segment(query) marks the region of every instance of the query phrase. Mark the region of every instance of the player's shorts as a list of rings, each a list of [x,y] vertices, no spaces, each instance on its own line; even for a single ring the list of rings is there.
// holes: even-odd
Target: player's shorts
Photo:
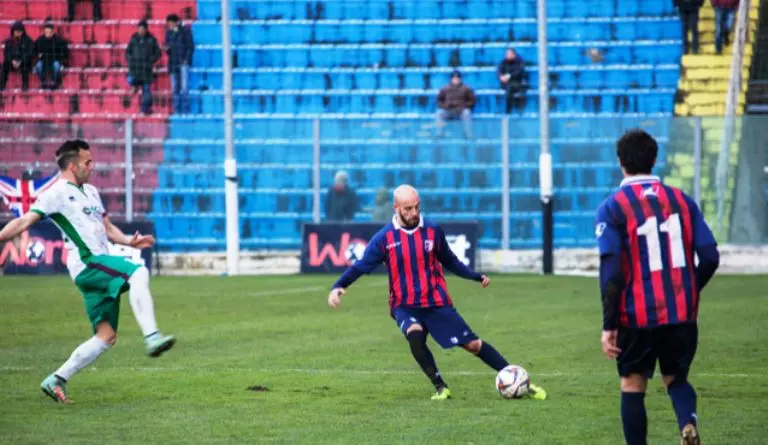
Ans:
[[[617,345],[621,352],[618,357],[617,364],[619,375],[625,377],[631,374],[640,374],[648,378],[652,378],[658,360],[661,374],[665,376],[674,376],[686,380],[696,352],[698,340],[698,328],[696,323],[663,326],[650,329],[634,329],[620,328],[618,334]]]
[[[478,338],[453,306],[435,308],[413,308],[399,307],[392,310],[392,315],[401,331],[405,335],[409,327],[414,324],[420,324],[424,329],[441,347],[446,349],[466,344]]]
[[[94,330],[96,333],[96,326],[103,321],[107,321],[113,329],[117,332],[120,304],[120,295],[129,289],[128,279],[140,266],[127,260],[122,257],[102,255],[98,255],[90,258],[87,262],[87,267],[75,278],[75,283],[83,295],[87,314]]]

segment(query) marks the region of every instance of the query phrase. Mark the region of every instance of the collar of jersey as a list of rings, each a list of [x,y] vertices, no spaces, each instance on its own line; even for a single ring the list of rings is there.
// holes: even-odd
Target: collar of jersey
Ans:
[[[81,192],[84,194],[85,194],[83,186],[79,186],[72,182],[67,180],[65,180],[66,183],[76,188]]]
[[[623,187],[627,185],[634,184],[654,182],[660,182],[660,177],[653,175],[636,175],[628,177],[621,181],[620,187]]]
[[[418,229],[422,228],[424,223],[423,219],[423,215],[420,215],[420,219],[418,224],[415,228],[411,229],[407,229],[402,227],[399,223],[397,216],[398,215],[394,215],[392,221],[394,227],[398,230],[402,230],[410,235],[411,234],[415,233]]]

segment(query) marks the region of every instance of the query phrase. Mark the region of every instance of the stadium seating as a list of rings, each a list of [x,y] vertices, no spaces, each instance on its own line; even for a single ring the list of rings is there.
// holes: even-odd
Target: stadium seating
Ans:
[[[238,154],[242,248],[298,248],[302,224],[312,219],[312,147],[319,136],[323,198],[334,172],[347,169],[364,209],[356,217],[364,222],[377,189],[409,181],[422,190],[425,211],[434,218],[479,221],[481,247],[498,248],[501,236],[501,121],[505,100],[494,71],[506,48],[513,46],[525,61],[529,72],[525,105],[509,119],[511,248],[540,246],[538,182],[538,70],[536,0],[429,0],[407,1],[369,0],[231,0],[230,5],[236,148]],[[71,59],[61,91],[41,92],[33,79],[30,92],[4,95],[0,111],[11,117],[49,115],[85,119],[136,116],[138,97],[126,98],[125,45],[139,18],[150,18],[150,30],[160,38],[165,15],[173,11],[193,25],[196,48],[190,79],[192,115],[170,117],[162,135],[155,128],[136,138],[146,142],[147,164],[133,202],[155,222],[162,250],[222,249],[224,237],[222,89],[221,4],[219,0],[103,0],[103,21],[65,22],[66,2],[3,2],[0,27],[25,18],[29,33],[36,37],[43,19],[51,16],[71,43]],[[672,114],[680,72],[680,25],[670,0],[549,0],[547,23],[552,147],[555,164],[557,246],[592,246],[592,211],[620,177],[614,166],[613,140],[622,130],[636,125],[652,128],[666,150],[666,118]],[[442,139],[435,135],[435,96],[456,68],[477,94],[473,140],[464,140],[459,129],[451,125]],[[164,120],[172,111],[165,58],[156,67],[155,118]],[[124,179],[118,175],[98,179],[104,184],[116,186]],[[78,16],[90,18],[88,5],[78,4]],[[155,126],[139,118],[136,132]],[[319,118],[320,134],[313,134],[313,117]],[[121,209],[120,194],[113,195],[114,206]],[[13,76],[9,88],[19,87],[18,76]]]

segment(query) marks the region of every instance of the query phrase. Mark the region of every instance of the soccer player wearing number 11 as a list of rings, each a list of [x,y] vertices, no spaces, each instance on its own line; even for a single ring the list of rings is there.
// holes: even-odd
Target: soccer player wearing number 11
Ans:
[[[647,380],[652,377],[657,361],[677,418],[683,445],[700,445],[696,411],[696,394],[687,377],[696,352],[698,336],[697,319],[700,292],[714,274],[719,264],[719,255],[715,240],[696,203],[679,189],[661,183],[658,177],[650,175],[658,153],[657,142],[643,130],[631,130],[620,138],[617,144],[617,154],[625,177],[619,189],[602,204],[597,212],[596,234],[600,255],[600,283],[603,305],[603,331],[601,340],[603,351],[609,358],[616,359],[621,382],[621,412],[625,440],[630,445],[645,445],[647,438],[647,418],[644,403]],[[699,263],[695,266],[694,253],[698,255]]]

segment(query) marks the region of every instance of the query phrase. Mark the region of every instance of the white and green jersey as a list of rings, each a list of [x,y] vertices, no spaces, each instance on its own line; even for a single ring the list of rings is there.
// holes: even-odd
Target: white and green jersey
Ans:
[[[99,194],[96,188],[88,183],[81,187],[61,178],[38,197],[31,210],[52,220],[62,232],[67,252],[67,267],[73,280],[86,268],[85,262],[93,255],[108,255],[108,240],[103,220],[106,213]]]

